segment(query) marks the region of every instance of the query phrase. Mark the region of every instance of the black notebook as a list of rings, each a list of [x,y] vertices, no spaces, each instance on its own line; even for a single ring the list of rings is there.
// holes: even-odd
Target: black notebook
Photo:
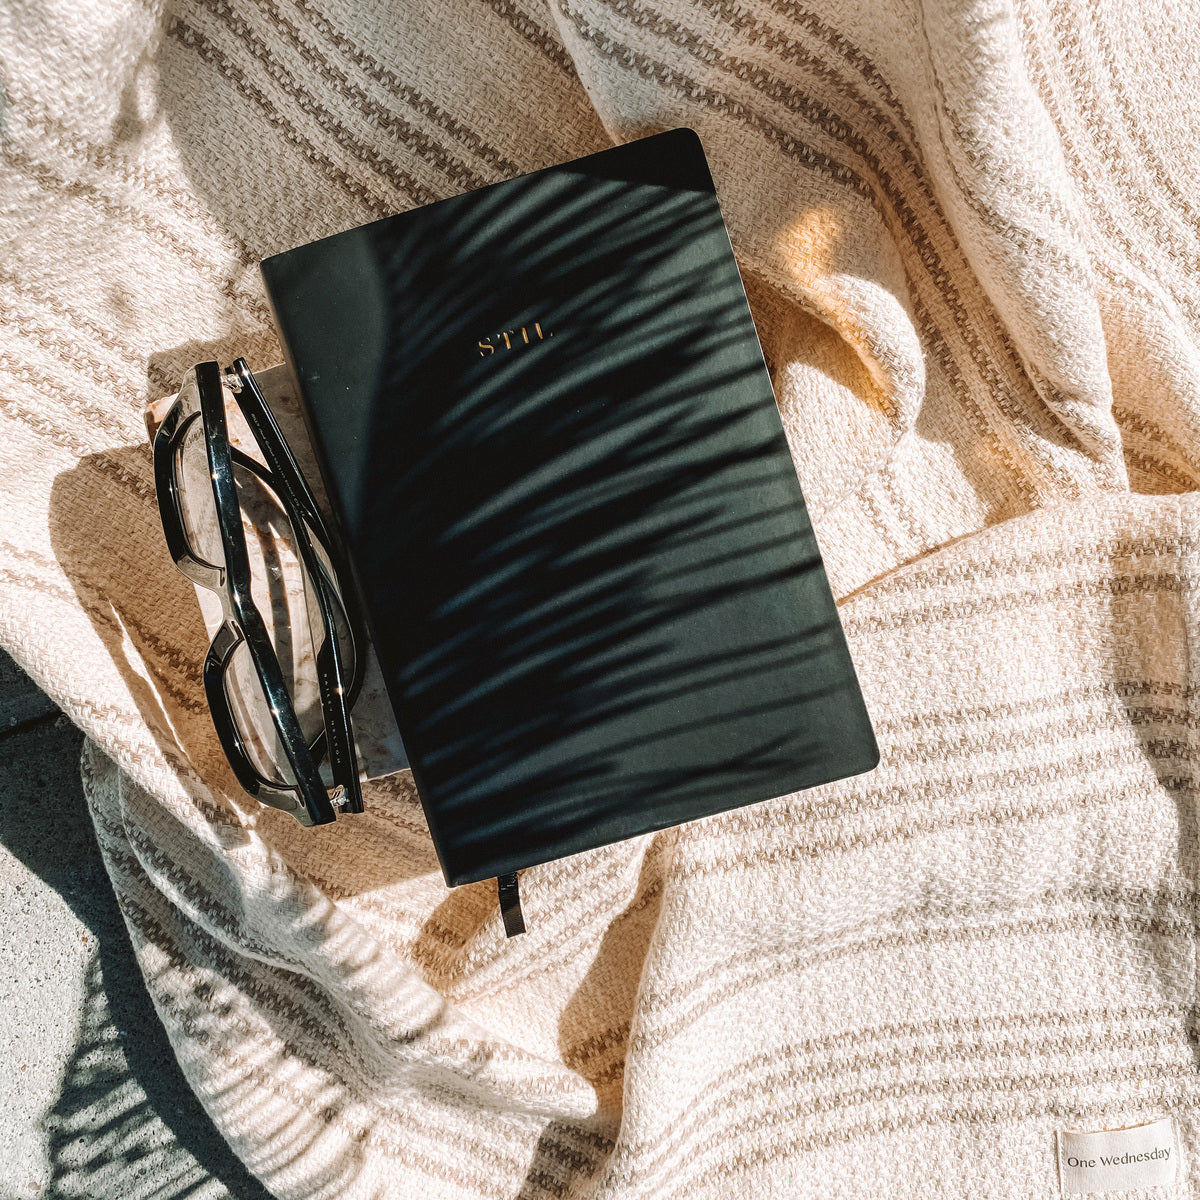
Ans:
[[[261,268],[443,871],[449,885],[472,882],[871,769],[879,755],[794,470],[753,323],[698,137],[681,128],[403,213],[266,259]]]

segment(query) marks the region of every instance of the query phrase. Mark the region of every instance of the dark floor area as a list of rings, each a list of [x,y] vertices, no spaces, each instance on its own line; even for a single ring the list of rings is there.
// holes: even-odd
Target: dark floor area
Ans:
[[[268,1194],[232,1153],[185,1082],[144,985],[93,835],[80,783],[81,734],[10,659],[0,651],[0,918],[5,932],[0,941],[0,999],[7,1019],[0,1024],[0,1097],[9,1118],[0,1124],[0,1200],[152,1200],[220,1200],[267,1200]]]

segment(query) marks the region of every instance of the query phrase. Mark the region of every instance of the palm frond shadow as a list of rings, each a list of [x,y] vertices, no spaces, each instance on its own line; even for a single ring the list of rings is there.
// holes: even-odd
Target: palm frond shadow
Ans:
[[[595,175],[581,170],[524,177],[497,191],[443,201],[407,221],[383,221],[348,234],[358,261],[372,264],[360,296],[340,295],[339,304],[362,312],[367,411],[341,418],[336,399],[314,418],[344,474],[342,508],[364,591],[376,606],[373,634],[423,795],[434,798],[433,829],[477,862],[451,882],[466,882],[528,852],[533,830],[564,845],[590,827],[620,837],[639,831],[625,814],[638,806],[662,826],[817,783],[830,752],[822,731],[797,728],[797,710],[846,689],[847,661],[815,544],[715,198],[709,188],[651,185],[637,176]],[[346,437],[346,422],[370,436]]]

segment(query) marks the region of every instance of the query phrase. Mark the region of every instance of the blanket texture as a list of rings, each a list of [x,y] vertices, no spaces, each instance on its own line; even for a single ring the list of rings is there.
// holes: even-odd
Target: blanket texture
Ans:
[[[187,1077],[236,1152],[279,1198],[1057,1197],[1056,1132],[1175,1118],[1178,1182],[1145,1195],[1200,1196],[1196,763],[1200,700],[1193,658],[1200,595],[1200,24],[1184,6],[1115,0],[331,0],[19,0],[0,9],[0,304],[0,641],[89,735],[82,768],[99,840],[147,982]],[[203,624],[194,593],[164,549],[140,411],[201,358],[280,360],[256,270],[261,256],[387,214],[679,124],[704,140],[883,756],[877,772],[524,872],[527,936],[506,941],[490,884],[446,890],[407,774],[368,786],[368,816],[309,831],[241,794],[220,753],[202,695]]]

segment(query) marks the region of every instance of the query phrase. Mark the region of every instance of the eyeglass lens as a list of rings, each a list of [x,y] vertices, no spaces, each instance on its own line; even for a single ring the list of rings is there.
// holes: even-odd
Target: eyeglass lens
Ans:
[[[253,604],[263,618],[305,739],[311,745],[324,726],[316,664],[317,649],[325,638],[320,607],[311,579],[298,550],[295,530],[279,497],[266,481],[234,458],[233,472],[249,561]],[[232,654],[223,680],[230,708],[252,764],[265,780],[292,787],[297,783],[277,735],[275,723],[247,644],[243,641]],[[225,560],[201,419],[193,419],[180,441],[176,465],[182,520],[192,554],[214,566],[224,566]],[[326,553],[314,542],[318,559],[327,572],[334,627],[347,673],[353,668],[353,642]],[[330,783],[327,763],[321,769]]]
[[[195,557],[212,566],[224,565],[224,555],[213,494],[202,420],[198,415],[188,423],[177,452],[176,472],[181,500],[180,510],[190,550]]]

